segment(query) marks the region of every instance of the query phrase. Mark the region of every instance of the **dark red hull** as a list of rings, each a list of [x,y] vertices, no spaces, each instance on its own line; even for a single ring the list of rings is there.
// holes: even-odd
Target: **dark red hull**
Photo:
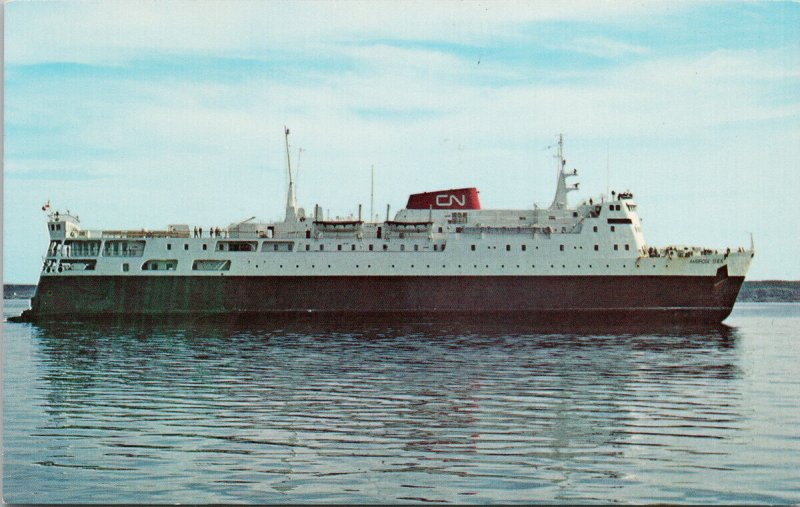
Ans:
[[[542,323],[653,321],[703,323],[719,323],[730,314],[744,277],[636,276],[536,276],[522,277],[500,276],[443,276],[433,277],[402,276],[347,277],[343,276],[273,277],[95,276],[42,277],[25,320],[61,320],[78,318],[124,316],[239,316],[243,317],[309,315],[346,317],[359,315],[440,316],[447,318],[510,318]]]

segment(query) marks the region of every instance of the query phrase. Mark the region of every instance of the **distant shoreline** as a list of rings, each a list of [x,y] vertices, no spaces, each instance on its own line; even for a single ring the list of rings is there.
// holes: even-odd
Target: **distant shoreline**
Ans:
[[[763,281],[745,281],[736,302],[800,302],[800,281],[765,280]],[[36,285],[24,284],[5,284],[3,292],[4,299],[30,299],[35,293]]]

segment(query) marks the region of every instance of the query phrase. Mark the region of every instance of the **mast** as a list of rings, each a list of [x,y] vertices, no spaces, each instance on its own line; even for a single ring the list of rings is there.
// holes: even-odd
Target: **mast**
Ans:
[[[559,134],[558,143],[558,150],[556,155],[558,168],[557,186],[554,200],[548,209],[565,209],[567,206],[567,195],[569,191],[577,190],[578,184],[567,186],[567,177],[577,176],[577,169],[570,172],[565,171],[566,160],[564,159],[563,144],[563,134]]]
[[[370,220],[371,222],[374,218],[374,164],[372,164],[371,167],[371,186],[370,207]]]
[[[285,222],[297,221],[297,211],[292,173],[291,168],[290,153],[288,139],[290,131],[286,126],[284,126],[285,132],[285,143],[287,163],[287,170],[289,178],[289,183],[287,195]]]

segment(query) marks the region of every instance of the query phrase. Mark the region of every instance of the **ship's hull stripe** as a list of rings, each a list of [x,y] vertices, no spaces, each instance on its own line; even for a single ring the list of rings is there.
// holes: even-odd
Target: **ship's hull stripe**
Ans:
[[[306,277],[110,276],[74,277],[42,277],[32,304],[33,319],[51,316],[223,314],[317,313],[526,314],[562,318],[577,315],[629,314],[638,313],[688,316],[690,320],[721,322],[730,313],[744,277],[652,276],[486,276],[476,277],[454,276],[384,276],[364,277],[324,276]]]

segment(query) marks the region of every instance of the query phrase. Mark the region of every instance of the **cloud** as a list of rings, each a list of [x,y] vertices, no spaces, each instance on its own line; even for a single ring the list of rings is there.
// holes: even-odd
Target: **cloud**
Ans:
[[[602,58],[607,58],[611,59],[630,54],[641,55],[648,53],[649,49],[643,46],[621,42],[605,37],[596,36],[594,37],[580,37],[576,38],[569,44],[560,46],[561,49],[583,53]]]
[[[645,18],[679,9],[673,2],[601,1],[536,2],[510,0],[489,2],[445,0],[433,3],[420,0],[399,0],[390,2],[344,1],[278,1],[272,2],[220,1],[127,2],[120,0],[101,2],[18,2],[7,5],[6,61],[10,63],[31,63],[56,61],[116,64],[140,55],[142,51],[199,54],[211,52],[232,56],[265,57],[272,50],[305,51],[331,44],[381,38],[385,39],[443,41],[478,44],[493,43],[515,37],[529,23],[553,20],[574,20],[619,22],[620,18]]]

